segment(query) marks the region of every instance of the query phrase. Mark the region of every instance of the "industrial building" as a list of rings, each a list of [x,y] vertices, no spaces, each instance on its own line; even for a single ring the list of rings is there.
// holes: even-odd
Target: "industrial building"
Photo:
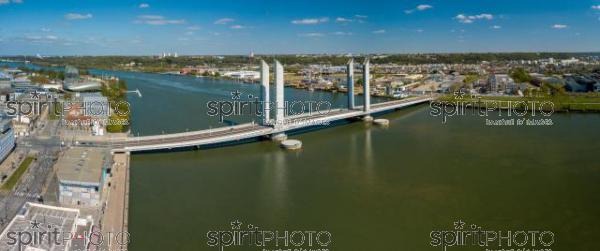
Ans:
[[[59,200],[61,204],[65,206],[86,207],[97,207],[100,203],[101,195],[104,177],[110,164],[110,159],[107,150],[101,148],[85,147],[77,147],[66,150],[58,159],[55,167],[57,171],[59,186]]]

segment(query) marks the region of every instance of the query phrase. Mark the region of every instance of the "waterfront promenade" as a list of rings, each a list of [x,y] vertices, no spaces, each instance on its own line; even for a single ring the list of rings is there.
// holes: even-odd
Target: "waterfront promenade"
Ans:
[[[120,245],[115,238],[119,238],[119,240],[125,238],[122,234],[127,233],[128,229],[129,194],[129,163],[130,159],[128,154],[114,154],[114,162],[112,170],[112,176],[110,179],[110,187],[106,190],[108,191],[107,198],[102,219],[102,231],[103,235],[113,237],[110,242],[108,241],[103,242],[103,246],[101,250],[127,250],[127,245]]]

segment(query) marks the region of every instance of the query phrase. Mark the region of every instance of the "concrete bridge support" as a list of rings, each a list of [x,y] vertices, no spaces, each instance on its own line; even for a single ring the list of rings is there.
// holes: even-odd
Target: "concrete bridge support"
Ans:
[[[352,111],[355,107],[354,96],[354,59],[350,59],[347,64],[347,84],[348,94],[348,109]]]
[[[363,64],[363,86],[364,104],[363,108],[365,112],[369,112],[370,110],[370,64],[369,59],[365,59],[364,63]]]
[[[275,60],[274,65],[274,75],[276,91],[275,95],[276,107],[276,111],[275,118],[277,126],[283,125],[284,121],[285,111],[286,107],[284,102],[284,71],[283,67],[279,61]]]
[[[262,110],[262,120],[263,118],[262,124],[264,125],[268,125],[270,120],[270,108],[269,85],[269,67],[267,63],[263,60],[261,60],[261,94]]]
[[[363,94],[364,100],[363,111],[368,114],[366,114],[363,118],[363,120],[367,122],[371,122],[373,119],[368,112],[370,111],[370,63],[368,58],[364,60],[363,67]]]

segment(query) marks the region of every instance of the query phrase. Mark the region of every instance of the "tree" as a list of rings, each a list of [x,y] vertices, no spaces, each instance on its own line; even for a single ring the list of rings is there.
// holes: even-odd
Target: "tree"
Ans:
[[[468,74],[463,81],[463,83],[468,84],[474,83],[475,82],[479,80],[479,75],[477,74]]]
[[[109,121],[110,121],[106,127],[108,133],[116,133],[123,132],[125,131],[125,127],[120,123],[117,122],[121,119],[123,119],[121,117],[115,114],[114,114],[109,117]]]
[[[515,68],[517,69],[513,69],[510,73],[510,77],[517,83],[529,83],[534,79],[522,68]]]

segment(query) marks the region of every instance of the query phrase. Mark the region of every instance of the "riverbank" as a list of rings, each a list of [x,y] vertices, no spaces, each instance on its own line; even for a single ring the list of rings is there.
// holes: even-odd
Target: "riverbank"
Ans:
[[[116,234],[123,233],[129,237],[128,231],[129,191],[129,170],[130,154],[115,154],[113,157],[114,162],[109,180],[105,188],[106,196],[107,198],[105,202],[104,212],[101,223],[101,231],[106,236],[114,236],[118,238],[124,237]],[[127,250],[127,246],[126,242],[114,242],[114,241],[109,244],[104,242],[104,250]]]
[[[600,113],[600,93],[586,93],[584,94],[568,94],[552,96],[530,97],[508,96],[470,96],[468,93],[463,96],[453,95],[442,96],[437,100],[447,105],[453,105],[479,107],[522,110],[531,109],[537,107],[536,109],[544,111],[563,112],[589,112]]]

